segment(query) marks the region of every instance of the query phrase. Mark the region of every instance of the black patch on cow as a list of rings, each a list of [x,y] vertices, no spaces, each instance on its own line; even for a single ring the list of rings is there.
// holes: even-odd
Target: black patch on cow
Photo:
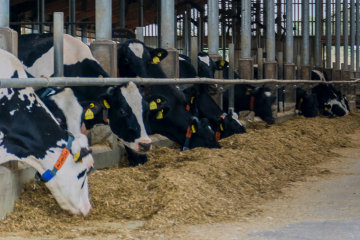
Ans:
[[[84,177],[84,176],[86,173],[87,169],[84,170],[80,173],[78,174],[77,178],[79,179],[83,177]]]
[[[18,71],[16,69],[12,77],[10,78],[18,78]]]

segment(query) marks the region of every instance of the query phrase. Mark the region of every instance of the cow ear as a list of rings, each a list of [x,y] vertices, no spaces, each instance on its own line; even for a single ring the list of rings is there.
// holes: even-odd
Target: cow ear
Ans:
[[[151,109],[150,114],[157,120],[161,120],[167,117],[167,116],[170,112],[171,109],[170,106],[166,106],[168,105],[164,106],[162,109],[152,110]]]
[[[158,94],[160,95],[154,95],[150,96],[145,99],[149,104],[150,111],[156,111],[161,110],[167,105],[168,101],[168,99],[162,95]]]
[[[187,101],[190,107],[191,107],[195,104],[199,94],[198,90],[196,88],[192,87],[190,90],[188,95],[187,96]]]
[[[190,124],[191,130],[193,134],[196,133],[200,132],[199,131],[199,123],[200,125],[198,118],[194,117],[193,116],[190,120]]]
[[[215,62],[216,68],[216,70],[220,70],[221,71],[227,68],[229,64],[227,61],[223,60],[219,60]]]
[[[104,109],[110,109],[112,104],[112,98],[111,94],[107,93],[100,95],[97,100],[97,101],[101,106]]]
[[[87,101],[85,102],[81,102],[80,104],[83,108],[83,112],[84,116],[83,116],[85,120],[90,120],[94,118],[96,114],[97,114],[101,111],[102,107],[98,102],[94,101]]]
[[[160,48],[156,48],[158,49],[154,49],[150,51],[150,55],[152,60],[151,63],[153,64],[157,64],[165,58],[166,58],[168,54],[167,50]]]

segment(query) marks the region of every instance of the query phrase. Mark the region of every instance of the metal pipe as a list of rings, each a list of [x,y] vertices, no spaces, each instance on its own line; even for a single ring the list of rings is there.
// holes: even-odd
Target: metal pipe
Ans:
[[[161,46],[161,0],[157,0],[157,48],[160,48]],[[176,25],[175,26],[176,28]]]
[[[258,66],[258,79],[263,79],[263,50],[262,48],[258,48],[257,54]]]
[[[266,45],[267,57],[267,61],[275,61],[275,23],[274,18],[275,20],[274,13],[274,0],[270,0],[266,1],[266,11],[265,9],[266,15]]]
[[[111,31],[112,27],[112,0],[96,0],[96,39],[97,41],[102,40],[110,40],[112,39],[112,35]]]
[[[225,0],[222,0],[221,3],[221,8],[223,12],[223,14],[221,14],[222,19],[221,20],[221,30],[222,46],[222,56],[224,60],[226,56],[226,27],[225,10]]]
[[[349,42],[348,35],[348,27],[349,29],[348,22],[348,1],[346,0],[347,1],[343,1],[343,27],[344,45],[344,68],[341,69],[345,70],[348,70],[348,40]]]
[[[40,16],[40,22],[44,23],[45,21],[45,0],[41,0],[40,11],[41,9]],[[45,33],[45,27],[42,23],[40,26],[40,33]]]
[[[136,27],[136,31],[135,29],[136,35],[136,39],[142,42],[144,42],[143,29],[143,27]]]
[[[64,76],[63,57],[63,44],[64,24],[64,16],[63,12],[55,12],[54,15],[54,31],[53,35],[54,41],[54,76],[57,77],[62,77]]]
[[[356,27],[355,18],[355,12],[354,14],[355,6],[355,0],[350,0],[350,43],[351,47],[350,56],[350,63],[351,67],[350,68],[351,71],[354,71],[355,61],[354,51],[355,41],[355,25]]]
[[[331,24],[331,0],[326,0],[326,56],[327,68],[332,68],[331,63],[332,63],[331,54],[332,41]]]
[[[143,0],[137,0],[138,6],[138,27],[143,27]]]
[[[164,48],[175,48],[175,38],[174,19],[174,13],[175,9],[174,4],[174,0],[161,0],[161,47]]]
[[[218,0],[208,0],[208,29],[211,31],[208,31],[208,53],[211,54],[218,54],[219,48],[219,30],[218,32],[219,26],[219,4]]]
[[[70,86],[103,86],[120,85],[131,81],[132,82],[139,85],[167,85],[171,84],[175,85],[188,84],[219,84],[226,85],[249,84],[269,84],[273,83],[286,84],[301,83],[314,85],[319,84],[329,84],[360,83],[360,79],[355,79],[351,81],[327,81],[327,82],[311,80],[279,80],[275,79],[257,80],[232,80],[222,79],[200,78],[189,78],[185,79],[173,78],[166,78],[162,79],[154,78],[89,78],[67,77],[55,77],[51,78],[31,78],[27,79],[17,78],[0,78],[0,88],[13,88],[36,87],[44,87],[59,86],[63,87]]]
[[[341,13],[341,5],[339,0],[337,2],[336,0],[335,25],[335,64],[335,70],[340,70],[340,44],[341,26],[341,17],[340,19]]]
[[[322,33],[321,29],[322,29],[321,25],[321,21],[322,11],[321,13],[323,1],[321,0],[316,0],[315,5],[315,67],[321,67],[321,62],[322,56],[321,51],[322,53],[321,43],[321,39]]]
[[[241,10],[242,14],[241,19],[241,58],[251,58],[251,0],[242,0],[241,3]]]
[[[188,46],[189,44],[189,33],[190,31],[188,23],[189,19],[188,18],[188,12],[186,11],[183,16],[184,16],[183,21],[183,53],[184,55],[189,56]]]
[[[120,0],[120,4],[119,19],[119,27],[121,28],[125,28],[125,13],[126,15],[125,10],[126,10],[125,7],[125,0]],[[123,44],[126,40],[125,38],[120,38],[120,44]]]
[[[192,65],[195,67],[196,73],[198,73],[198,51],[199,53],[198,48],[198,37],[191,37],[191,52],[190,56]]]
[[[177,41],[178,36],[177,27],[178,29],[177,22],[177,9],[175,7],[177,3],[177,0],[174,0],[174,48],[176,49],[178,48]]]
[[[278,71],[279,79],[283,79],[283,52],[278,52],[278,61],[279,67]]]
[[[234,79],[235,63],[235,45],[233,44],[229,44],[229,79]],[[232,112],[234,112],[234,87],[230,87],[229,91],[228,100],[228,109],[229,113]]]
[[[88,29],[86,25],[85,25],[81,27],[81,39],[83,43],[87,43],[88,41],[87,37]]]
[[[76,22],[76,10],[75,8],[76,0],[69,0],[69,22]],[[75,38],[76,30],[76,25],[71,24],[70,26],[69,24],[70,31],[70,35],[74,36]]]
[[[293,48],[293,16],[292,11],[293,13],[292,6],[292,1],[288,0],[286,2],[286,42],[285,46],[286,50],[285,52],[286,56],[286,63],[289,64],[293,63],[294,59]]]
[[[301,63],[301,56],[299,55],[297,55],[297,60],[296,64],[297,70],[297,79],[300,79],[301,75],[300,77]]]
[[[360,59],[360,53],[359,49],[360,45],[360,10],[359,12],[360,4],[360,0],[357,0],[356,3],[356,67],[355,65],[356,71],[360,71],[359,61]]]
[[[232,12],[233,16],[232,21],[232,43],[233,43],[235,47],[236,45],[236,33],[237,35],[236,28],[237,19],[236,17],[237,13],[236,4],[236,0],[232,0]]]
[[[10,10],[10,5],[9,5],[10,0],[0,0],[0,27],[5,28],[9,28]]]
[[[303,42],[302,55],[303,65],[307,66],[308,65],[309,65],[309,41],[309,0],[302,0],[302,28]]]

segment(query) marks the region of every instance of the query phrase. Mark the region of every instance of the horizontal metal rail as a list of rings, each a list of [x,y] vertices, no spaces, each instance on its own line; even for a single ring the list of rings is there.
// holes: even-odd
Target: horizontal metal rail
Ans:
[[[225,85],[250,84],[269,84],[273,83],[284,84],[294,84],[298,83],[303,84],[356,84],[360,83],[360,79],[355,79],[352,81],[327,81],[329,82],[310,80],[279,80],[275,79],[253,80],[245,80],[241,79],[233,80],[216,79],[202,78],[165,78],[161,79],[157,78],[101,78],[103,77],[95,78],[85,78],[63,77],[56,77],[52,78],[36,78],[20,79],[16,78],[0,79],[0,88],[13,88],[36,87],[46,87],[59,86],[63,87],[68,86],[103,86],[120,85],[131,81],[138,85],[164,85],[171,84],[175,85],[188,84],[220,84]]]

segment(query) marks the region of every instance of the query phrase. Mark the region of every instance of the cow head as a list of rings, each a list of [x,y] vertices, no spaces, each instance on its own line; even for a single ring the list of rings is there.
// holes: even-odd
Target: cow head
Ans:
[[[228,114],[222,118],[218,119],[217,122],[217,132],[220,132],[221,134],[221,139],[224,138],[226,138],[235,134],[239,134],[246,133],[246,130],[244,126],[239,122],[237,113],[232,113]]]
[[[145,100],[144,100],[137,87],[132,81],[128,83],[114,88],[109,88],[107,92],[98,97],[98,101],[107,112],[105,115],[107,115],[109,125],[113,133],[124,142],[124,144],[138,153],[145,153],[151,150],[151,140],[147,134],[145,125],[144,124],[144,119],[148,113],[149,107]]]
[[[221,148],[220,145],[216,139],[215,133],[214,132],[211,128],[209,120],[206,118],[199,120],[195,117],[194,117],[190,119],[191,123],[189,126],[191,126],[192,135],[190,141],[189,148],[191,149],[199,147],[203,147],[205,146],[208,148]]]
[[[151,77],[157,77],[155,76],[149,76],[149,73],[148,69],[149,65],[157,65],[169,54],[166,50],[161,48],[153,49],[146,47],[143,42],[138,40],[134,39],[133,40],[129,40],[124,43],[118,50],[118,67],[120,76],[129,77],[136,77],[136,76],[144,78]],[[161,70],[162,72],[161,67],[157,67]]]
[[[339,117],[344,116],[349,114],[349,111],[346,105],[345,99],[344,98],[343,102],[337,99],[331,99],[325,104],[324,105],[324,115],[337,116]]]
[[[226,70],[229,64],[227,61],[223,60],[219,60],[215,62],[210,58],[209,54],[204,52],[200,52],[199,54],[198,52],[198,75],[199,77],[208,78],[214,78],[215,72],[216,70],[221,71]],[[208,85],[208,92],[211,94],[215,94],[218,90],[218,86],[216,85]]]
[[[318,114],[318,110],[319,104],[317,100],[317,98],[315,94],[307,94],[301,98],[300,101],[302,103],[299,103],[300,107],[299,111],[300,110],[303,116],[310,118],[312,117],[316,117]]]
[[[75,215],[82,215],[86,216],[91,210],[91,206],[89,198],[88,179],[88,175],[93,168],[94,161],[90,151],[84,146],[88,146],[86,136],[82,135],[77,137],[72,141],[69,155],[65,159],[62,165],[51,179],[48,178],[55,168],[58,168],[59,160],[63,155],[65,146],[67,149],[69,141],[62,140],[58,141],[58,147],[49,149],[44,159],[36,159],[32,158],[30,161],[26,161],[38,171],[35,176],[36,180],[45,184],[50,190],[61,207],[66,210]]]
[[[270,124],[274,123],[274,120],[271,107],[276,98],[275,96],[272,96],[270,88],[266,87],[259,87],[261,88],[248,89],[245,93],[249,98],[250,96],[250,110],[254,111],[256,116],[260,117],[262,120]]]

